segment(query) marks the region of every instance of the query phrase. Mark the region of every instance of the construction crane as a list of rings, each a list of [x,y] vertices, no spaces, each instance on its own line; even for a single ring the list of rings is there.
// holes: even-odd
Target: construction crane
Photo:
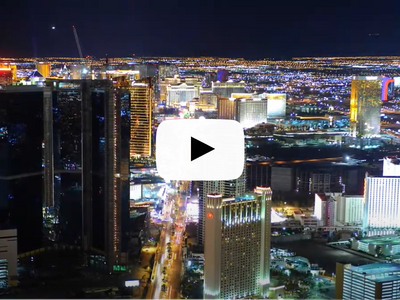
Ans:
[[[81,47],[78,36],[75,26],[73,26],[73,31],[75,39],[79,54],[81,60],[83,60],[83,56]]]

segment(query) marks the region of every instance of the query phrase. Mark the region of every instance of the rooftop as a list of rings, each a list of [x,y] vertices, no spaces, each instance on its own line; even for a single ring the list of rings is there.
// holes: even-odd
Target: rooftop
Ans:
[[[371,280],[380,282],[385,281],[396,280],[400,279],[400,265],[393,263],[371,263],[373,264],[368,264],[360,266],[351,266],[347,269],[357,273],[363,274],[368,277],[371,276]]]
[[[362,242],[371,244],[375,245],[388,244],[400,244],[400,236],[398,235],[389,235],[387,236],[378,236],[370,237],[360,240]]]

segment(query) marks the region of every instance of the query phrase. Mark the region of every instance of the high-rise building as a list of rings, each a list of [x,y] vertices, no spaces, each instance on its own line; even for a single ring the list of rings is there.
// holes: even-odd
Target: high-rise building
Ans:
[[[77,80],[79,80],[85,78],[84,69],[85,71],[85,66],[80,64],[76,64],[78,65],[71,65],[70,69],[71,71],[70,75],[70,79]]]
[[[45,100],[45,115],[49,114],[49,122],[45,124],[44,153],[44,179],[45,183],[44,204],[46,211],[54,215],[54,220],[59,220],[60,239],[66,239],[70,243],[75,239],[80,241],[86,252],[90,252],[93,247],[105,252],[106,266],[111,272],[114,265],[123,264],[123,254],[127,251],[126,230],[123,224],[127,224],[129,216],[129,149],[127,142],[129,135],[129,123],[124,112],[126,105],[122,103],[123,96],[120,90],[115,90],[112,81],[106,80],[47,80],[47,85],[53,90]],[[82,212],[82,226],[78,225],[80,212]]]
[[[363,226],[363,230],[368,233],[372,231],[383,230],[390,230],[400,229],[400,177],[393,177],[389,176],[379,177],[372,177],[367,175],[365,179],[364,190],[364,203]]]
[[[361,195],[341,195],[337,201],[337,214],[336,212],[337,221],[342,224],[362,224],[363,216],[363,205],[364,197]]]
[[[223,97],[218,97],[217,105],[218,111],[218,119],[224,119],[235,120],[236,118],[236,100],[231,98]]]
[[[286,116],[286,94],[279,93],[275,94],[271,93],[266,93],[268,94],[261,94],[266,97],[267,101],[267,117],[270,118],[281,118]]]
[[[41,62],[36,64],[36,69],[42,76],[42,77],[46,78],[50,76],[51,74],[51,64],[49,63],[43,63]]]
[[[212,72],[205,74],[202,83],[202,87],[205,88],[211,88],[213,82],[217,81],[217,77],[216,73]]]
[[[383,176],[400,176],[400,160],[397,158],[399,157],[385,157],[383,160]]]
[[[337,203],[335,197],[332,196],[328,194],[316,193],[315,196],[314,215],[319,221],[319,225],[322,226],[332,226],[332,227],[336,225],[336,207]]]
[[[205,260],[204,271],[204,299],[226,299],[243,298],[253,295],[260,295],[268,298],[270,279],[270,237],[271,199],[272,193],[269,188],[256,188],[255,193],[234,198],[223,198],[221,194],[208,194],[206,208],[206,236],[204,256]]]
[[[137,81],[130,87],[131,96],[130,94],[130,108],[131,128],[130,153],[131,157],[136,156],[150,157],[152,154],[152,111],[153,107],[152,90],[152,83],[150,78]]]
[[[242,124],[244,128],[249,128],[261,123],[266,123],[268,116],[267,117],[268,99],[254,98],[252,99],[243,99],[237,100],[236,107],[236,120]]]
[[[400,299],[400,265],[393,263],[394,264],[380,263],[375,263],[358,266],[353,266],[350,264],[336,263],[336,283],[335,298],[338,299],[348,300],[357,299]]]
[[[0,91],[0,211],[5,212],[5,216],[0,221],[5,227],[18,229],[18,252],[25,252],[41,248],[42,234],[42,201],[44,193],[42,181],[44,161],[43,149],[44,145],[44,125],[48,120],[49,115],[44,114],[44,106],[51,91],[49,88],[43,88],[27,86],[8,86]]]
[[[19,252],[41,248],[42,232],[53,241],[65,244],[82,245],[88,253],[94,247],[106,252],[107,268],[119,263],[121,254],[127,251],[127,244],[125,240],[124,215],[129,219],[129,120],[123,114],[121,90],[115,90],[110,80],[48,80],[45,87],[29,86],[10,86],[0,92],[0,122],[2,163],[1,174],[0,205],[9,212],[9,219],[3,221],[18,229]]]
[[[227,98],[231,97],[232,92],[233,93],[244,93],[245,91],[245,83],[244,81],[236,82],[230,80],[226,82],[222,82],[216,81],[218,82],[212,82],[212,92],[222,97],[226,97]]]
[[[205,216],[207,194],[214,193],[222,194],[225,198],[232,197],[236,197],[245,193],[246,189],[246,167],[244,167],[243,173],[239,178],[235,180],[223,181],[203,181],[199,182],[199,219],[197,231],[197,245],[204,245],[205,235],[205,230],[204,232],[205,224]]]
[[[382,81],[383,77],[375,76],[357,76],[353,78],[351,85],[350,112],[350,121],[351,133],[352,137],[361,136],[379,135],[380,133],[381,108],[382,88]]]

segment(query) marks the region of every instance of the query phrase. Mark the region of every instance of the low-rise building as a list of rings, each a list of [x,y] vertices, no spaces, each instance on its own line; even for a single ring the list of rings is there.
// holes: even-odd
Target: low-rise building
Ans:
[[[359,299],[400,299],[400,265],[392,263],[376,263],[359,266],[354,266],[350,264],[345,264],[337,262],[336,267],[336,283],[335,298],[338,299],[348,300]]]
[[[17,269],[18,260],[17,251],[17,229],[6,229],[4,230],[0,230],[0,249],[1,247],[0,256],[0,289],[9,287],[10,286],[15,286],[18,282],[17,278],[18,274]]]
[[[396,235],[390,235],[386,236],[378,236],[370,237],[360,240],[352,238],[350,242],[351,248],[354,250],[362,251],[374,256],[386,257],[400,254],[400,236]]]

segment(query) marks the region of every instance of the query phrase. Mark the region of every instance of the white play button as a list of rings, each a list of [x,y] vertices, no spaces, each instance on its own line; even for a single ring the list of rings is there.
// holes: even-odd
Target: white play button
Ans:
[[[156,156],[157,170],[162,177],[169,180],[230,180],[238,178],[243,173],[244,159],[244,135],[243,128],[237,121],[229,120],[198,120],[191,119],[187,120],[170,120],[162,122],[157,129],[156,146]]]

